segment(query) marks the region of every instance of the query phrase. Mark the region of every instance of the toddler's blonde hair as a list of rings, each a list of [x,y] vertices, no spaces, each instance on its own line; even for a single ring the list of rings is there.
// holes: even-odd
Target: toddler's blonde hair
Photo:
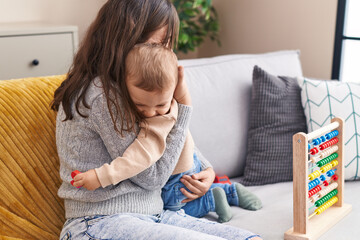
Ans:
[[[175,53],[169,48],[159,44],[144,43],[135,45],[133,49],[128,53],[125,64],[126,68],[126,82],[130,77],[134,86],[146,91],[162,91],[162,90],[177,84],[178,78],[178,62]]]

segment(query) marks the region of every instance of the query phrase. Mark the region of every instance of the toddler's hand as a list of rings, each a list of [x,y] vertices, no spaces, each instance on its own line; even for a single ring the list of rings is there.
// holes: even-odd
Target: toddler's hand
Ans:
[[[73,186],[78,187],[83,187],[87,189],[88,190],[94,190],[100,187],[101,185],[94,169],[92,169],[86,172],[77,174],[74,178]]]
[[[187,86],[186,82],[184,79],[184,70],[182,66],[178,66],[178,83],[175,90],[174,95],[175,100],[179,103],[182,104],[186,105],[191,106],[191,98],[190,93]]]

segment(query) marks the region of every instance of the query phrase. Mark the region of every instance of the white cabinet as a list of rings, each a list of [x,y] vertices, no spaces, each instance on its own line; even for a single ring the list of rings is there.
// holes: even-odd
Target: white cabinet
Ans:
[[[44,24],[0,24],[0,80],[28,77],[35,77],[53,75],[66,74],[72,62],[78,43],[78,28],[75,26],[64,26]]]

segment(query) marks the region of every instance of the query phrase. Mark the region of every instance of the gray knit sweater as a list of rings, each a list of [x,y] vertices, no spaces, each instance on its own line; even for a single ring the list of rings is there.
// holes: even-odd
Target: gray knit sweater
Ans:
[[[72,120],[62,121],[65,117],[61,104],[57,115],[56,130],[56,141],[58,153],[60,160],[60,176],[63,182],[57,194],[65,201],[66,218],[70,218],[95,215],[108,215],[127,212],[147,214],[159,214],[163,208],[163,202],[161,198],[161,189],[166,183],[173,171],[183,148],[192,112],[192,107],[179,104],[179,110],[177,122],[168,136],[166,149],[161,159],[149,168],[137,175],[116,185],[111,185],[105,188],[99,188],[94,191],[90,191],[83,188],[77,189],[70,184],[72,171],[77,170],[82,172],[99,167],[122,155],[127,148],[136,138],[136,134],[132,132],[124,132],[122,137],[114,128],[106,102],[100,81],[96,78],[86,94],[86,101],[90,106],[90,110],[80,105],[80,113],[88,115],[87,119],[82,117],[73,109],[74,118]],[[210,163],[203,157],[199,151],[194,148],[202,163],[202,170],[211,167]],[[140,129],[136,126],[137,134]]]

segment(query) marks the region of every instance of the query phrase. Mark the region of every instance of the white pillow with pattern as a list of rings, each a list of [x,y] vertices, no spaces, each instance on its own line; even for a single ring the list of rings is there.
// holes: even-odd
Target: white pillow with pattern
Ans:
[[[344,141],[345,149],[345,157],[344,161],[345,169],[345,180],[356,180],[360,179],[360,84],[354,83],[341,82],[336,80],[318,80],[306,78],[298,78],[299,85],[302,89],[301,94],[302,103],[307,122],[308,131],[311,132],[330,123],[330,120],[335,117],[340,117],[344,119],[345,123]]]

